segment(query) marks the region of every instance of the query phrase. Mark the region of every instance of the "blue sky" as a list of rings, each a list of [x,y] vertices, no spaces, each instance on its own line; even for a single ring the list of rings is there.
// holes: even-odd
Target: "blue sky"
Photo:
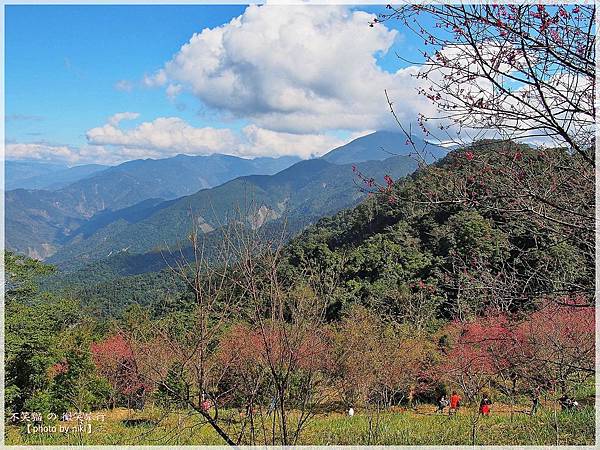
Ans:
[[[355,111],[369,93],[360,91],[362,85],[379,95],[383,88],[391,89],[396,82],[386,75],[407,66],[393,54],[397,50],[409,59],[417,59],[418,45],[411,35],[392,31],[393,24],[387,24],[376,39],[364,16],[352,17],[356,11],[383,12],[383,7],[343,8],[325,17],[315,18],[314,29],[310,24],[312,15],[323,16],[318,6],[310,6],[307,14],[289,14],[289,7],[271,12],[255,7],[247,13],[243,5],[218,6],[196,5],[174,6],[61,6],[7,5],[5,11],[6,140],[15,148],[8,158],[65,159],[65,152],[53,154],[52,148],[88,149],[68,155],[69,163],[100,162],[112,163],[143,156],[162,157],[177,153],[201,154],[221,151],[246,156],[269,154],[299,154],[305,157],[325,151],[327,147],[386,125],[373,104],[363,111]],[[197,44],[193,55],[184,55],[180,64],[167,71],[162,79],[157,73],[197,33],[220,26],[243,14],[244,27],[229,27],[235,43],[219,55],[221,69],[196,77],[197,68],[211,64],[202,57],[211,52],[209,40]],[[253,29],[261,33],[261,20],[270,27],[281,18],[282,24],[272,27],[279,37],[273,38],[268,32],[252,46]],[[295,61],[284,53],[291,48],[312,54],[296,67],[286,67]],[[137,113],[135,120],[114,121],[114,128],[100,130],[116,113]],[[218,91],[233,71],[237,87],[221,98]],[[355,37],[357,42],[333,43],[337,30]],[[160,133],[179,133],[180,129],[187,136],[176,142],[166,141]],[[357,88],[352,91],[340,90],[330,78]],[[341,53],[345,55],[339,66],[331,65],[326,61]],[[321,104],[325,121],[307,103]],[[321,42],[318,30],[335,22]],[[357,62],[348,63],[353,45],[357,47]],[[308,69],[317,71],[308,79],[302,78],[302,72]],[[244,87],[241,101],[234,92],[240,85]],[[214,139],[229,142],[225,149],[214,143]],[[352,116],[340,121],[329,119],[347,114]],[[376,50],[388,46],[392,38],[391,51]],[[207,139],[206,145],[191,145],[203,139]],[[145,122],[151,123],[144,129],[135,129]],[[369,54],[377,62],[369,66]],[[321,68],[318,52],[323,47]],[[94,156],[93,146],[98,146],[98,157]],[[252,53],[252,59],[246,59],[244,52]],[[168,95],[170,85],[177,95]],[[387,106],[381,101],[381,108],[384,113]],[[287,68],[279,73],[280,65]]]
[[[115,90],[114,85],[121,79],[135,80],[158,68],[173,55],[192,34],[204,28],[220,25],[243,12],[244,7],[240,5],[214,7],[206,6],[52,6],[8,5],[6,9],[6,115],[38,116],[45,120],[24,120],[10,121],[7,125],[7,137],[26,140],[28,132],[43,132],[47,140],[81,145],[85,142],[84,131],[104,122],[106,118],[118,111],[141,110],[150,117],[168,114],[194,118],[194,111],[179,111],[175,104],[166,100],[163,92],[149,89],[143,92],[126,92]]]

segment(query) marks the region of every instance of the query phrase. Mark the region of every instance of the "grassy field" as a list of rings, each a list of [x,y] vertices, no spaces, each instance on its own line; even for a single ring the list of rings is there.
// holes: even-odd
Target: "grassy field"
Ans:
[[[590,445],[594,443],[595,422],[593,406],[587,406],[576,412],[564,413],[545,408],[532,417],[519,411],[511,415],[507,406],[495,405],[491,416],[479,418],[474,427],[475,410],[464,408],[457,416],[435,415],[431,405],[422,405],[416,411],[396,410],[377,414],[358,410],[356,415],[351,418],[341,413],[318,414],[306,427],[298,444],[327,445],[465,445],[474,443],[480,445]],[[130,413],[121,408],[106,412],[105,422],[92,421],[92,433],[27,433],[26,427],[10,425],[6,427],[6,445],[64,445],[68,444],[109,445],[200,445],[223,444],[222,440],[211,428],[196,417],[187,413],[172,413],[165,416],[157,409],[149,408],[143,412]]]

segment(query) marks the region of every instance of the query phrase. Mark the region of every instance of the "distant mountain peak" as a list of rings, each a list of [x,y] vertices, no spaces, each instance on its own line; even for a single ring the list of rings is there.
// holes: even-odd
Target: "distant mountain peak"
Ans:
[[[395,156],[414,156],[415,150],[407,141],[407,136],[401,132],[382,130],[358,138],[325,154],[321,158],[335,164],[341,164],[356,163],[374,160],[380,161]],[[438,146],[428,143],[421,138],[414,135],[410,137],[418,151],[426,148],[428,156],[426,159],[430,162],[445,156],[446,152]]]

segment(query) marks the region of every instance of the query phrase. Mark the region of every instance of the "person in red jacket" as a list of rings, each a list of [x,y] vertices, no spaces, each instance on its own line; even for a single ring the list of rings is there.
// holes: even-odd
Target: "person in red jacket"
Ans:
[[[480,403],[480,406],[479,411],[481,415],[488,416],[490,413],[490,406],[492,402],[487,395],[484,395]]]
[[[455,414],[460,406],[461,397],[458,395],[456,391],[453,391],[451,396],[450,398],[450,402],[449,415],[454,414]]]

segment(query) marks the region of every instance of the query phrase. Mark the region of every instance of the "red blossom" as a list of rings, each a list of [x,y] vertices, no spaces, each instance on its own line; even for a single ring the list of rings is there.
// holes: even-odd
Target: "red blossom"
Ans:
[[[91,344],[90,349],[92,354],[92,358],[100,374],[106,378],[116,391],[122,394],[127,395],[133,394],[141,388],[145,390],[149,390],[150,386],[143,382],[143,378],[139,372],[131,346],[127,340],[120,334],[116,334],[100,342]]]
[[[459,385],[469,397],[474,398],[491,379],[501,380],[516,377],[520,380],[518,385],[523,389],[531,389],[540,386],[550,387],[561,381],[565,375],[565,364],[592,370],[594,366],[594,308],[586,306],[585,300],[566,298],[559,304],[549,302],[542,304],[538,310],[523,317],[510,317],[505,314],[492,313],[465,324],[456,321],[447,328],[447,334],[457,337],[446,359],[437,370],[449,381]]]

